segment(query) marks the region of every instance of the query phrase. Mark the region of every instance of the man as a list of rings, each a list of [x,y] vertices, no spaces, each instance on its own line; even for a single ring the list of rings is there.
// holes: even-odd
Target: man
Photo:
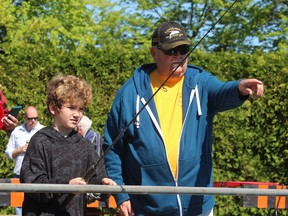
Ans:
[[[101,155],[101,151],[103,140],[103,139],[100,134],[96,132],[91,129],[92,125],[92,120],[88,117],[85,114],[81,119],[76,128],[76,129],[81,135],[89,140],[90,140],[90,142],[94,144],[95,148],[95,150],[99,156]]]
[[[16,127],[10,136],[7,147],[6,148],[5,153],[8,158],[12,160],[15,159],[14,176],[12,177],[16,178],[19,178],[20,172],[20,170],[25,153],[29,143],[30,138],[40,129],[44,127],[43,125],[38,122],[38,112],[36,108],[32,106],[28,106],[25,110],[25,112],[23,116],[25,121],[21,126]]]
[[[5,96],[1,90],[0,91],[0,130],[4,130],[8,132],[11,132],[16,127],[18,123],[18,119],[13,116],[9,114],[9,111],[7,103]]]
[[[105,128],[103,150],[107,149],[133,118],[133,122],[113,147],[105,156],[105,164],[108,176],[119,185],[168,186],[212,187],[212,124],[214,115],[218,112],[238,107],[243,104],[250,95],[257,99],[263,95],[263,83],[256,79],[250,79],[226,82],[219,81],[216,77],[200,68],[187,64],[187,57],[190,43],[182,26],[175,22],[162,22],[154,32],[152,38],[152,46],[150,51],[155,63],[140,66],[134,73],[133,77],[126,82],[117,93],[107,120]],[[202,196],[175,194],[170,195],[150,194],[145,195],[129,194],[117,194],[115,197],[118,205],[120,215],[145,215],[154,216],[158,215],[173,216],[181,215],[186,216],[213,215],[214,197],[208,195]],[[137,113],[158,89],[159,90],[141,113]],[[163,87],[160,85],[171,75]]]

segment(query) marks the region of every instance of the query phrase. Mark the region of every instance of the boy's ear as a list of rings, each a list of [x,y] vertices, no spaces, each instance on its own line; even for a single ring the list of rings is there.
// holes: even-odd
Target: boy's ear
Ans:
[[[50,104],[49,102],[49,110],[52,115],[54,115],[56,111],[55,105],[51,102]]]

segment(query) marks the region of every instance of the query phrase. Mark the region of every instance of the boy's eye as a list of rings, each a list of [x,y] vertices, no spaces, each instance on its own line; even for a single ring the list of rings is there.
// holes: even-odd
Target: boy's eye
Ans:
[[[74,111],[84,112],[85,110],[85,108],[80,108],[76,106],[66,106],[66,108],[67,108]]]

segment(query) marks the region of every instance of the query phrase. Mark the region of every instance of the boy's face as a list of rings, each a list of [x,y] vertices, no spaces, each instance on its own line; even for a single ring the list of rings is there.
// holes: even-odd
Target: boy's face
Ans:
[[[71,130],[75,128],[83,116],[85,109],[84,107],[80,107],[76,105],[72,104],[66,104],[56,111],[50,108],[50,112],[54,115],[54,127],[60,132],[64,134],[68,134],[72,131]]]

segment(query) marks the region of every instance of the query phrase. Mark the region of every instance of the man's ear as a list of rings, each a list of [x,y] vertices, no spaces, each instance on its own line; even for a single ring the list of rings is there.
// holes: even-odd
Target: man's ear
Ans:
[[[150,49],[150,53],[154,60],[155,60],[155,57],[156,53],[155,48],[151,47]]]

